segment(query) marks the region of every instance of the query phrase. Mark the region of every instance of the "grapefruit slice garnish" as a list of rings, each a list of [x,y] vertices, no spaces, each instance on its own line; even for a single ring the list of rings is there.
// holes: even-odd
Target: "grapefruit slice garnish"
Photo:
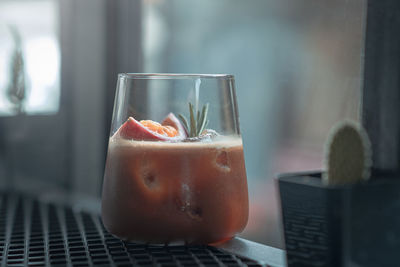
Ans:
[[[150,120],[141,120],[140,123],[149,130],[168,137],[173,137],[177,135],[178,133],[177,129],[171,126],[165,126],[157,122]]]
[[[176,137],[182,140],[186,138],[187,138],[187,133],[184,128],[184,127],[180,121],[173,113],[169,113],[164,119],[161,124],[165,126],[170,126],[177,130],[177,135]]]
[[[174,114],[170,113],[163,121],[161,124],[157,122],[150,120],[146,120],[138,121],[132,117],[129,117],[127,121],[121,126],[117,132],[117,134],[123,138],[128,139],[140,140],[153,141],[180,141],[186,138],[186,133],[183,127],[175,116]]]

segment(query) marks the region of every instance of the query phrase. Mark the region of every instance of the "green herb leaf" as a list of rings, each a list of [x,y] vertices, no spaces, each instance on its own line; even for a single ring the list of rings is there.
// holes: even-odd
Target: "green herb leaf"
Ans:
[[[203,131],[207,125],[209,121],[207,119],[209,104],[204,105],[201,112],[198,110],[195,111],[194,106],[193,104],[189,102],[189,123],[185,116],[181,114],[178,114],[178,116],[181,121],[187,132],[189,137],[198,137]]]
[[[189,134],[189,128],[188,124],[189,125],[187,120],[185,116],[181,114],[178,114],[178,116],[182,123],[187,133]]]
[[[200,123],[199,125],[200,121],[199,118],[200,120],[200,112],[201,111],[197,110],[196,125],[197,129],[201,128],[200,127]]]
[[[208,113],[208,108],[209,104],[207,103],[203,108],[201,114],[200,121],[197,122],[200,123],[200,124],[197,135],[200,135],[204,129],[206,125],[206,120]]]
[[[190,132],[189,136],[192,137],[196,137],[197,135],[196,124],[196,120],[194,116],[194,109],[192,104],[190,102],[189,104],[190,120]]]

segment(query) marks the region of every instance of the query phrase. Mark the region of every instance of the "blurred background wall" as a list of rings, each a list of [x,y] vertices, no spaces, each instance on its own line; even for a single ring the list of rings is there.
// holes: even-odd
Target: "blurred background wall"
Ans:
[[[331,125],[344,118],[358,119],[360,90],[365,0],[266,0],[222,0],[218,1],[206,0],[118,0],[114,1],[98,0],[1,0],[0,5],[0,184],[9,188],[16,186],[46,190],[66,190],[99,197],[117,74],[123,72],[231,73],[235,75],[241,127],[243,135],[250,196],[250,221],[242,236],[266,244],[282,247],[279,210],[273,178],[280,172],[322,169],[323,145]]]

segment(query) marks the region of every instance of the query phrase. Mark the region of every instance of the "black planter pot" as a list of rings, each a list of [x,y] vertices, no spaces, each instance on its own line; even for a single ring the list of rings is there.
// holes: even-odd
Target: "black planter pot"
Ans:
[[[400,266],[400,179],[394,179],[388,176],[377,179],[373,179],[367,183],[343,186],[326,186],[321,183],[321,172],[282,174],[278,179],[284,228],[284,232],[288,266]]]

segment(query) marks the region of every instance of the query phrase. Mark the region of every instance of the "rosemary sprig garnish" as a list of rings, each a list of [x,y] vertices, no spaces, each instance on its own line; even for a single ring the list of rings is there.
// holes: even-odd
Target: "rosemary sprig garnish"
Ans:
[[[209,104],[204,105],[201,111],[201,113],[199,110],[195,111],[193,104],[189,102],[189,118],[190,123],[188,123],[188,121],[184,115],[180,114],[178,116],[182,123],[185,128],[186,132],[188,133],[189,137],[198,137],[203,131],[208,124],[207,116],[208,114],[208,110]]]

